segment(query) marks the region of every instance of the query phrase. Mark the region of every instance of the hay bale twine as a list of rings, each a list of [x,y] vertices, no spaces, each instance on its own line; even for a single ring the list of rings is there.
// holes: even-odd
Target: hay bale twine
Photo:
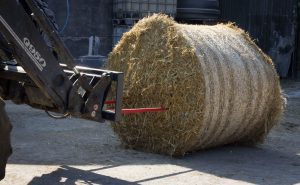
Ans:
[[[222,24],[212,26],[179,24],[164,15],[154,15],[138,22],[130,31],[126,33],[110,55],[109,59],[108,68],[112,70],[123,71],[125,75],[124,107],[128,108],[149,107],[167,107],[168,111],[160,113],[146,113],[126,116],[123,121],[112,125],[114,130],[125,144],[131,148],[171,155],[183,155],[187,152],[233,143],[256,143],[262,140],[272,127],[277,123],[283,110],[283,101],[279,79],[271,61],[251,40],[245,32],[231,24],[226,25]]]

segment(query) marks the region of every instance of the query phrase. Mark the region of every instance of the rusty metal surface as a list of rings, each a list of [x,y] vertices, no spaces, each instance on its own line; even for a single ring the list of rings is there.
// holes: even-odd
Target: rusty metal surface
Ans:
[[[286,1],[278,0],[220,0],[221,12],[222,21],[228,21],[235,22],[240,27],[246,30],[262,49],[266,53],[272,58],[281,77],[287,77],[289,70],[292,71],[289,66],[294,66],[293,63],[296,59],[296,52],[297,50],[296,45],[297,23],[297,7],[298,5],[297,0],[284,0]]]

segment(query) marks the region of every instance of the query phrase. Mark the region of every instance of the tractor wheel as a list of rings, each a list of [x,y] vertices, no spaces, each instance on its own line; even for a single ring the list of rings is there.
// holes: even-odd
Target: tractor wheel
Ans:
[[[48,19],[52,26],[53,30],[57,32],[58,34],[58,26],[55,20],[55,16],[54,12],[50,9],[49,10],[48,3],[44,0],[34,0],[39,9],[43,11],[44,16]],[[12,49],[9,46],[3,35],[2,36],[0,32],[0,62],[3,61],[8,61],[13,59],[12,53]],[[47,45],[53,50],[52,45],[47,35],[45,35],[41,30],[41,35],[42,35]]]
[[[4,107],[5,109],[5,104],[3,100],[0,97],[0,180],[2,180],[5,176],[5,171],[6,165],[8,158],[12,153],[12,150],[10,140],[10,133],[12,129],[12,126],[6,113]]]

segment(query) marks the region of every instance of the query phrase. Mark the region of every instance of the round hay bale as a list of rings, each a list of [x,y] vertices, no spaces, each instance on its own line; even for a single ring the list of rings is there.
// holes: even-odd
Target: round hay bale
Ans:
[[[122,122],[112,124],[114,130],[120,137],[122,142],[130,148],[171,155],[184,155],[185,153],[222,145],[234,143],[256,143],[261,141],[269,131],[278,121],[283,110],[283,101],[279,79],[270,58],[265,55],[251,40],[245,32],[231,24],[221,24],[213,26],[179,24],[164,15],[154,15],[138,22],[130,31],[126,33],[110,55],[109,58],[108,69],[125,72],[124,108],[157,107],[166,107],[167,111],[159,113],[145,113],[126,116]]]

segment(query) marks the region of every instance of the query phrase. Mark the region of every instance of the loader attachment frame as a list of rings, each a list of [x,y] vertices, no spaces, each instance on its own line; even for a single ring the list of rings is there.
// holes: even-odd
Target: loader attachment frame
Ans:
[[[18,97],[18,103],[24,103],[43,109],[63,113],[67,113],[73,116],[101,122],[105,120],[119,121],[121,118],[121,108],[123,85],[123,73],[119,72],[90,68],[76,66],[73,58],[53,27],[42,11],[33,0],[0,0],[0,34],[3,35],[9,46],[13,57],[16,62],[10,61],[0,61],[0,87],[2,90],[1,96],[6,99],[17,99],[11,95],[16,93]],[[116,102],[115,110],[104,110],[104,103],[112,84],[116,84],[114,90]],[[46,41],[45,36],[50,41],[51,47]],[[14,88],[16,92],[12,92]]]

